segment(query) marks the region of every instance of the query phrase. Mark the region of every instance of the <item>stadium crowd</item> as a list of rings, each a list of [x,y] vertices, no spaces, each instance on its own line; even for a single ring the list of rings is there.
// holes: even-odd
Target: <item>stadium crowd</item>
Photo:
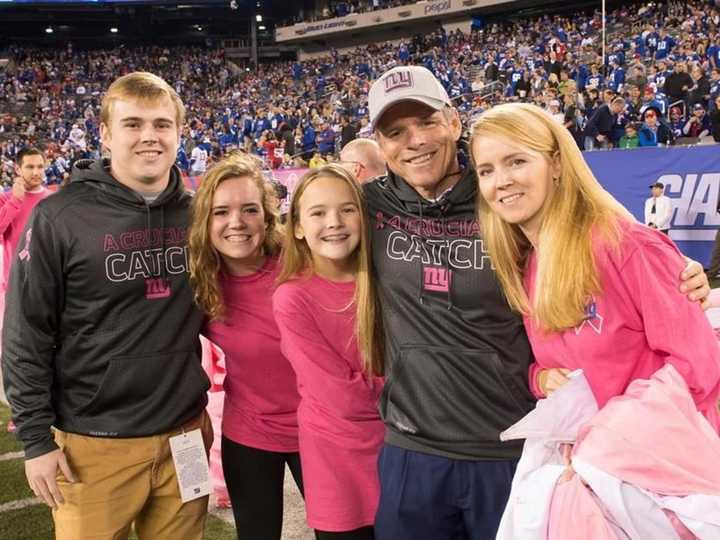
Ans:
[[[188,123],[178,155],[178,165],[191,175],[198,175],[230,149],[240,147],[263,156],[269,168],[316,165],[332,160],[342,146],[357,136],[369,136],[367,94],[371,81],[393,65],[412,64],[425,65],[441,80],[465,120],[498,103],[512,101],[531,101],[551,111],[572,133],[581,148],[634,147],[697,141],[704,137],[720,141],[720,9],[710,1],[694,0],[685,3],[627,5],[606,15],[608,33],[605,63],[602,56],[601,19],[600,13],[548,16],[514,20],[477,20],[470,33],[438,29],[432,33],[396,43],[381,43],[346,51],[331,50],[326,57],[304,61],[261,64],[256,71],[245,71],[226,58],[223,49],[150,47],[84,51],[15,48],[10,63],[0,73],[0,147],[2,183],[8,185],[12,178],[12,161],[18,149],[30,143],[45,147],[49,156],[48,183],[61,183],[76,158],[99,156],[98,111],[100,91],[119,73],[141,70],[154,72],[171,82],[188,106]]]

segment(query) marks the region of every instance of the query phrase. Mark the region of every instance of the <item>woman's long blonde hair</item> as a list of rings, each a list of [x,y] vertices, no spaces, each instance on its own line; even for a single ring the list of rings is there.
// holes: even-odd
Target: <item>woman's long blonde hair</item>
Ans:
[[[237,178],[247,178],[257,187],[261,194],[262,204],[266,226],[263,244],[263,254],[267,256],[278,255],[283,236],[279,230],[278,202],[274,187],[264,179],[258,159],[241,152],[236,152],[229,155],[214,165],[205,175],[193,199],[191,223],[189,233],[189,249],[190,279],[194,292],[195,301],[202,311],[212,320],[220,319],[223,314],[223,303],[218,277],[221,267],[221,257],[212,245],[210,238],[210,225],[214,195],[219,185],[226,180]]]
[[[540,153],[551,163],[558,163],[560,175],[544,206],[538,241],[537,268],[534,298],[529,299],[522,283],[531,245],[518,225],[509,224],[493,211],[482,196],[478,194],[478,216],[482,233],[506,297],[512,308],[526,315],[531,315],[539,328],[547,332],[561,331],[576,326],[584,319],[587,306],[593,296],[602,290],[593,250],[593,241],[601,241],[616,249],[621,237],[620,224],[622,220],[634,221],[634,217],[603,188],[594,176],[568,130],[535,105],[515,103],[497,106],[484,113],[471,127],[471,152],[478,137],[499,137]],[[473,164],[477,164],[481,157],[472,155]]]
[[[312,254],[305,240],[297,239],[293,234],[299,223],[299,201],[308,185],[319,178],[333,178],[345,183],[349,186],[360,214],[360,241],[355,254],[356,271],[355,290],[353,301],[355,308],[355,332],[364,372],[369,375],[381,375],[383,371],[383,362],[384,346],[379,303],[372,274],[371,252],[364,197],[360,186],[350,173],[338,165],[330,164],[311,171],[304,175],[295,189],[287,218],[285,238],[282,253],[282,268],[277,284],[309,276],[312,272]]]

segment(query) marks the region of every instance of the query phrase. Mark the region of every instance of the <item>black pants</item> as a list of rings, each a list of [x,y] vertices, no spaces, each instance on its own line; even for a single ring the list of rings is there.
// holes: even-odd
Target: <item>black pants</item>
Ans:
[[[316,540],[374,540],[374,530],[372,526],[368,526],[350,531],[338,532],[328,532],[315,530],[315,534]]]
[[[301,493],[303,488],[299,453],[285,453],[268,451],[252,448],[233,442],[223,436],[221,449],[224,475],[233,510],[238,540],[281,540],[283,513],[283,494],[285,467],[286,463]]]

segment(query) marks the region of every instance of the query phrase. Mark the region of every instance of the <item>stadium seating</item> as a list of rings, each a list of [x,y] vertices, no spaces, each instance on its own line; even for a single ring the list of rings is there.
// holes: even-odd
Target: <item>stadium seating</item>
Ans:
[[[617,143],[630,123],[641,129],[644,109],[655,107],[675,138],[713,135],[720,140],[720,115],[715,102],[720,93],[720,10],[706,1],[694,0],[684,3],[627,5],[607,14],[607,55],[602,62],[599,12],[517,19],[487,19],[482,27],[473,27],[469,33],[442,30],[396,43],[374,44],[341,53],[331,49],[323,59],[263,64],[253,73],[238,68],[221,49],[150,47],[85,51],[14,48],[10,51],[11,62],[0,71],[0,180],[7,185],[12,179],[12,161],[18,149],[28,143],[43,145],[51,156],[48,182],[60,182],[78,157],[99,157],[99,104],[102,92],[119,73],[145,69],[163,77],[178,90],[189,111],[177,164],[189,171],[194,148],[201,146],[209,153],[211,162],[227,151],[239,147],[264,157],[270,167],[304,166],[316,151],[332,159],[349,136],[368,136],[367,92],[371,81],[385,70],[400,63],[426,65],[442,81],[466,123],[493,104],[506,101],[529,101],[545,107],[567,126],[582,145],[584,124],[597,108],[617,94],[626,96],[627,108],[618,117],[612,139]],[[678,94],[675,82],[686,76],[673,74],[676,64],[690,75],[690,84]],[[705,111],[701,127],[687,124],[699,104]],[[370,3],[343,2],[361,9]],[[343,130],[343,118],[348,118],[350,127]],[[670,115],[670,103],[679,113]]]

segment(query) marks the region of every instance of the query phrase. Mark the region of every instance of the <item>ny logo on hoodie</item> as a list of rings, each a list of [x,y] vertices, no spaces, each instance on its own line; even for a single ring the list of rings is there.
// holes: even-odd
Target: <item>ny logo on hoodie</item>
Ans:
[[[171,290],[169,282],[162,278],[150,278],[145,280],[146,292],[146,299],[152,299],[165,298],[170,296]]]
[[[448,292],[452,278],[452,272],[445,268],[439,267],[423,266],[424,288],[429,291]]]

